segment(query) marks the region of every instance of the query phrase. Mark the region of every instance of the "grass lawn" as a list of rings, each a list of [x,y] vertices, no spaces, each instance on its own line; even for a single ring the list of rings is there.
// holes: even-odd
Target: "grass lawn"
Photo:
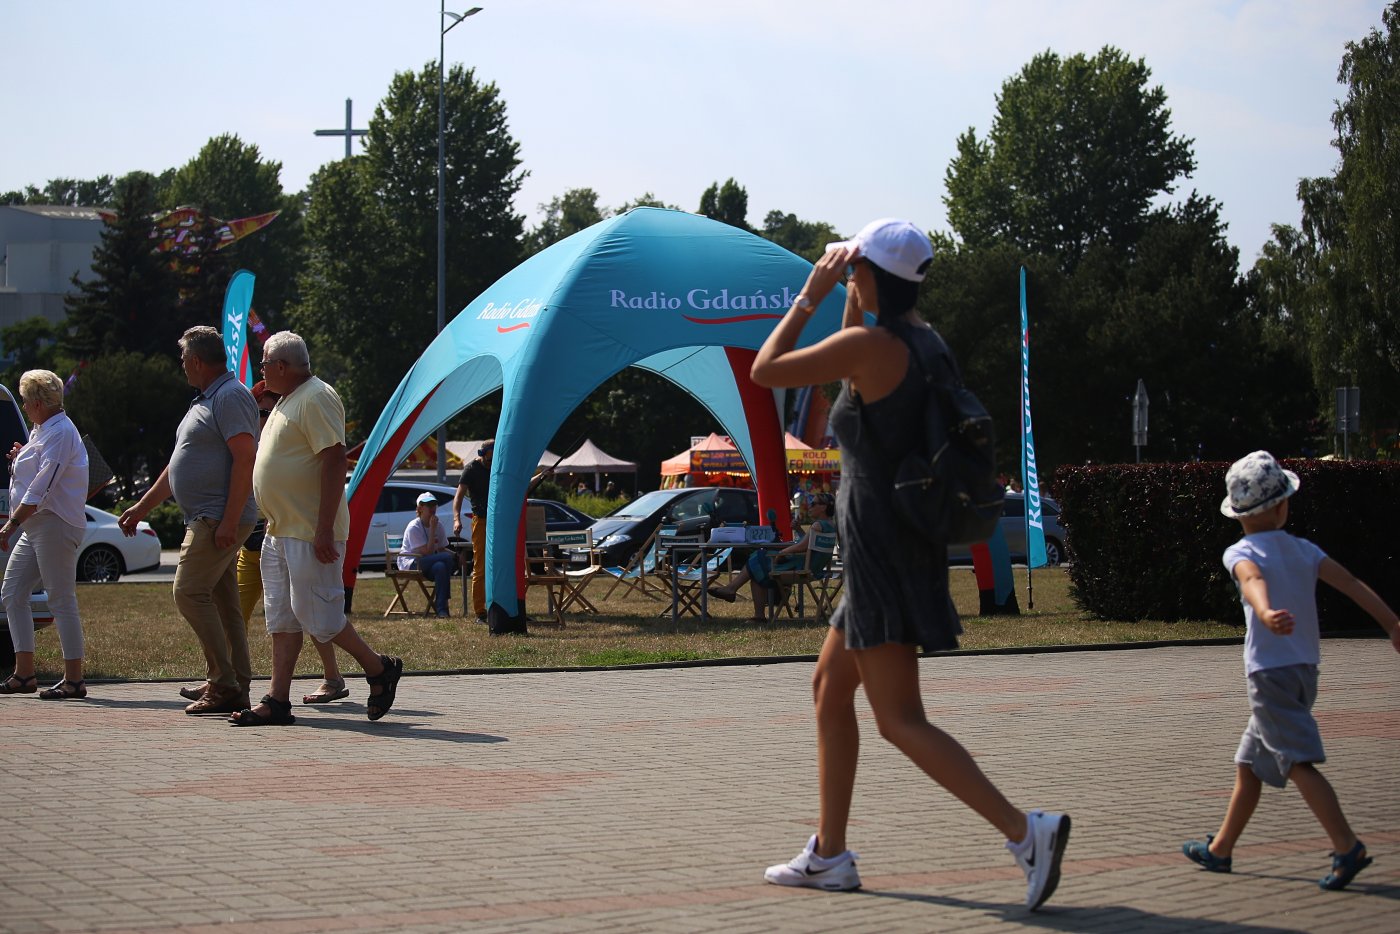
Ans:
[[[734,605],[711,601],[712,622],[702,624],[691,618],[673,626],[669,616],[657,616],[666,604],[640,596],[600,601],[609,581],[595,580],[587,593],[602,610],[602,616],[570,615],[564,630],[532,625],[529,637],[490,637],[482,624],[457,616],[447,619],[404,617],[380,618],[393,593],[387,579],[360,579],[355,592],[352,622],[377,650],[403,656],[410,670],[616,665],[730,657],[816,655],[826,631],[825,623],[786,621],[767,628],[743,622],[753,607],[742,598]],[[79,586],[79,600],[86,638],[87,675],[94,678],[203,678],[204,660],[194,636],[173,605],[169,584],[123,583]],[[1076,645],[1239,636],[1239,627],[1207,622],[1110,622],[1088,619],[1068,597],[1068,574],[1062,569],[1037,570],[1034,577],[1034,609],[1028,608],[1024,569],[1018,571],[1016,585],[1020,616],[976,617],[980,600],[970,568],[951,570],[954,601],[963,617],[965,649],[1050,645]],[[249,624],[254,671],[263,677],[270,671],[270,648],[260,605]],[[57,635],[51,627],[38,633],[39,670],[57,678],[61,668]],[[303,649],[299,674],[318,674],[316,652],[308,645]],[[533,618],[545,617],[543,592],[535,588],[527,606]],[[461,580],[453,579],[453,608],[461,608]],[[355,671],[355,664],[345,656],[345,671]]]

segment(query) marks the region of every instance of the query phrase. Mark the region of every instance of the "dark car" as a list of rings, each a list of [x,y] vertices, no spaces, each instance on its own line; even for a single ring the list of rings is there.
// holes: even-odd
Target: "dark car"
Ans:
[[[1004,512],[1000,524],[1012,561],[1023,563],[1026,559],[1027,545],[1023,493],[1010,492],[1005,495]],[[1042,495],[1042,525],[1044,533],[1047,563],[1052,566],[1061,564],[1066,559],[1065,532],[1059,521],[1060,510],[1057,502]],[[949,546],[948,554],[950,562],[969,564],[972,560],[970,546]]]
[[[702,487],[653,491],[621,506],[592,524],[593,540],[603,566],[623,566],[661,523],[677,525],[679,534],[708,535],[710,528],[723,524],[760,525],[756,491],[724,487]]]

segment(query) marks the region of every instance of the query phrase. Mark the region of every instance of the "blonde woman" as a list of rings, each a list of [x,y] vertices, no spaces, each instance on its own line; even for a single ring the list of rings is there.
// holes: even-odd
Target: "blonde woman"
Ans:
[[[7,455],[11,463],[10,516],[0,529],[0,551],[13,549],[0,591],[15,649],[15,672],[0,685],[0,694],[33,693],[38,689],[34,655],[35,633],[29,596],[42,581],[64,654],[64,678],[52,687],[39,692],[40,699],[59,700],[87,697],[83,672],[84,642],[75,589],[77,558],[86,528],[84,505],[87,496],[88,458],[79,433],[63,409],[63,382],[54,372],[33,369],[23,374],[18,388],[23,410],[34,426],[26,444],[15,443]]]

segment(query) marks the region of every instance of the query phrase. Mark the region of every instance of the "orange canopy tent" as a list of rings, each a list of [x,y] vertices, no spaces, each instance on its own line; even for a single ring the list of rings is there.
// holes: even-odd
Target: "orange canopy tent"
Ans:
[[[735,451],[735,446],[727,437],[712,433],[710,435],[693,446],[662,462],[660,470],[662,477],[681,477],[691,472],[691,451]],[[790,449],[810,449],[810,446],[791,434],[785,432],[785,448]]]

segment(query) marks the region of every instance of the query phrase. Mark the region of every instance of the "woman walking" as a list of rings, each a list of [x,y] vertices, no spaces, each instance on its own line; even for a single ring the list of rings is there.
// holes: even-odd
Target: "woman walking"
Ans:
[[[42,580],[64,654],[64,679],[38,695],[47,701],[86,697],[83,669],[84,642],[76,595],[76,559],[85,533],[88,472],[88,457],[79,433],[63,409],[63,380],[48,370],[33,370],[23,373],[18,387],[23,411],[34,425],[27,444],[16,442],[6,456],[11,460],[10,516],[0,529],[0,551],[13,548],[0,592],[15,650],[15,672],[0,685],[0,694],[33,693],[37,690],[34,653],[36,637],[29,596]]]
[[[1034,910],[1054,892],[1071,823],[1068,815],[1019,810],[1009,802],[955,739],[927,721],[919,688],[918,651],[953,649],[962,630],[948,591],[946,546],[931,544],[899,521],[893,505],[894,466],[923,441],[920,418],[928,392],[915,347],[935,366],[934,380],[955,380],[957,368],[940,337],[915,312],[915,299],[933,254],[928,236],[906,220],[882,219],[867,225],[854,239],[829,246],[790,309],[758,353],[752,368],[753,381],[765,387],[795,387],[844,380],[840,397],[831,409],[831,423],[841,448],[843,475],[836,512],[844,562],[845,598],[835,612],[814,673],[820,805],[818,831],[792,861],[770,867],[764,877],[771,883],[841,891],[859,888],[860,880],[846,837],[859,748],[854,692],[863,685],[881,734],[940,785],[994,826],[1027,876],[1026,904]],[[809,347],[795,349],[802,328],[845,273],[849,273],[842,330]],[[864,326],[865,313],[877,314],[875,327]]]

